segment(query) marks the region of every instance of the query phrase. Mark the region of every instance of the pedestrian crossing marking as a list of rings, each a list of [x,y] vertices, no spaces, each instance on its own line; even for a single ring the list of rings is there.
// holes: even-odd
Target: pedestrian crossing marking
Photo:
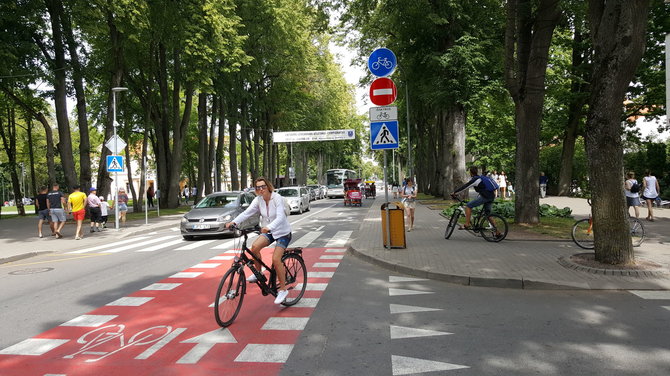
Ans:
[[[148,238],[148,236],[143,236],[139,237],[134,237],[134,238],[121,241],[109,244],[106,244],[98,246],[83,249],[75,251],[69,252],[66,253],[71,254],[77,254],[95,251],[129,243],[134,243],[140,240],[142,240]]]
[[[118,315],[82,315],[75,318],[64,323],[60,324],[60,326],[67,327],[98,327],[118,317]]]
[[[0,355],[11,355],[34,356],[40,356],[68,342],[68,339],[57,339],[35,338],[30,338],[1,350],[0,351]]]
[[[332,247],[344,247],[353,233],[353,231],[338,231],[327,243],[325,247],[329,248]]]
[[[200,241],[194,242],[191,244],[186,245],[175,249],[176,250],[191,250],[197,248],[215,241],[216,240],[207,240],[205,241]]]
[[[138,247],[142,247],[146,245],[162,242],[170,239],[174,239],[176,236],[166,236],[147,240],[139,243],[135,243],[121,247],[116,248],[112,247],[106,250],[101,251],[101,253],[115,253],[119,252]]]
[[[293,349],[294,344],[248,344],[242,351],[234,361],[237,362],[247,362],[270,363],[285,363]]]
[[[432,330],[415,328],[397,326],[391,325],[390,328],[390,338],[393,339],[411,338],[431,336],[450,335],[454,333],[452,333]]]
[[[322,231],[313,231],[308,233],[303,236],[298,240],[295,242],[290,244],[291,247],[301,247],[305,248],[309,246],[312,242],[320,237],[323,233]]]
[[[392,133],[389,129],[386,123],[382,123],[381,127],[374,140],[372,145],[380,145],[397,144],[398,142],[394,137]]]
[[[261,329],[264,330],[303,330],[307,324],[309,317],[270,317],[264,324]]]
[[[169,242],[163,243],[146,248],[143,248],[136,251],[138,252],[151,252],[165,248],[178,244],[182,243],[185,241],[181,239],[178,239],[171,242]]]

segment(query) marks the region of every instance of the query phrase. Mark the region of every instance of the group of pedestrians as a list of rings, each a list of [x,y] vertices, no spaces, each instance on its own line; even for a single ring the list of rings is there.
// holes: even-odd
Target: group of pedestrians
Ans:
[[[496,194],[497,197],[501,197],[503,200],[507,197],[512,197],[515,193],[512,182],[504,171],[499,172],[498,174],[497,170],[487,172],[486,176],[490,178],[498,184],[498,188]]]
[[[77,185],[73,186],[72,191],[67,197],[60,190],[59,184],[52,185],[52,190],[47,193],[47,187],[40,187],[40,193],[36,198],[36,207],[38,215],[38,238],[44,238],[42,229],[45,221],[49,223],[51,235],[59,239],[63,237],[62,231],[67,219],[66,214],[71,213],[73,218],[76,223],[75,240],[81,240],[84,236],[83,225],[88,207],[90,222],[90,233],[100,232],[105,228],[110,210],[114,208],[102,196],[98,196],[96,187],[90,187],[88,195],[81,191],[81,187]],[[119,220],[125,225],[127,209],[128,197],[124,189],[120,187],[117,201],[119,212]]]
[[[657,178],[652,174],[650,170],[647,170],[641,184],[635,179],[635,172],[628,172],[624,183],[624,187],[628,210],[632,207],[634,208],[635,217],[639,218],[639,211],[638,206],[643,205],[639,199],[643,199],[648,211],[646,219],[653,222],[654,221],[653,208],[653,203],[659,199],[660,186]]]

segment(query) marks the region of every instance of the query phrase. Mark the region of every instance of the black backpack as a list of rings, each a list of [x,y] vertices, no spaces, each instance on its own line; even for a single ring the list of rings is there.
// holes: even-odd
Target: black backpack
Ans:
[[[635,180],[633,180],[631,185],[630,192],[633,193],[639,193],[640,189],[640,187],[639,183]]]

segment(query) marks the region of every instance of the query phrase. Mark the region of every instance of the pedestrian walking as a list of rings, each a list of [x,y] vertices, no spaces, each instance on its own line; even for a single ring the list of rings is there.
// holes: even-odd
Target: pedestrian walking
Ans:
[[[636,179],[634,172],[627,172],[627,178],[624,182],[624,187],[627,204],[627,210],[630,216],[629,210],[631,206],[634,208],[635,218],[639,218],[639,211],[638,207],[640,204],[639,191],[640,193],[640,185]]]
[[[49,214],[47,189],[46,185],[39,188],[39,193],[36,198],[35,202],[36,208],[38,215],[38,237],[43,238],[42,230],[44,221],[47,221],[50,227],[52,236],[55,236],[55,232],[54,225]]]
[[[197,201],[197,191],[199,190],[195,186],[191,188],[191,195],[193,199],[193,204],[195,205]]]
[[[541,198],[545,198],[547,189],[548,179],[548,178],[543,171],[542,173],[541,171],[539,179],[540,192],[540,196]]]
[[[109,208],[110,206],[103,196],[99,196],[100,202],[101,216],[100,225],[102,229],[106,229],[107,228],[106,224],[108,220]]]
[[[154,207],[153,199],[155,194],[153,185],[151,184],[150,184],[148,189],[147,189],[146,193],[148,204],[148,205],[150,208]]]
[[[128,208],[127,206],[129,199],[126,193],[124,188],[119,188],[116,203],[114,204],[118,205],[119,214],[120,226],[125,224],[126,220],[126,216]]]
[[[72,214],[76,224],[75,240],[79,240],[83,239],[83,234],[82,227],[84,219],[86,214],[86,209],[85,211],[87,197],[85,193],[81,192],[81,189],[79,185],[75,185],[72,192],[68,198],[68,206],[69,210]]]
[[[87,198],[87,205],[89,209],[90,217],[90,233],[97,232],[101,232],[100,225],[102,215],[100,206],[101,202],[97,195],[97,190],[94,186],[89,189],[89,195]]]
[[[406,214],[408,223],[408,232],[413,231],[414,226],[415,201],[418,191],[412,179],[408,177],[406,186],[402,190],[401,195],[403,198],[403,203],[405,207]]]
[[[498,175],[498,180],[497,182],[499,186],[500,194],[499,196],[502,197],[502,200],[505,200],[506,195],[507,183],[507,177],[504,171],[501,171],[500,175]]]
[[[64,194],[59,189],[59,184],[55,182],[52,186],[52,190],[47,195],[47,204],[53,225],[53,230],[57,239],[62,238],[62,230],[66,222],[66,215],[65,211],[66,205],[66,200]]]
[[[658,198],[659,194],[660,188],[658,181],[654,175],[653,176],[650,170],[646,170],[646,175],[643,180],[643,187],[642,185],[643,192],[642,196],[646,203],[647,204],[648,212],[646,219],[653,222],[654,221],[653,212],[653,205],[654,201]]]

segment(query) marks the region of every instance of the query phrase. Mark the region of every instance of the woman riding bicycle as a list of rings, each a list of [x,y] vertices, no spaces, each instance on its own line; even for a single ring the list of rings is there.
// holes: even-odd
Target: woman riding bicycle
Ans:
[[[477,206],[484,205],[484,210],[486,214],[490,214],[492,205],[497,193],[497,189],[490,178],[483,175],[479,177],[477,167],[472,166],[469,170],[471,177],[470,181],[454,191],[451,195],[455,195],[460,192],[468,189],[472,186],[479,195],[475,200],[468,202],[465,208],[466,220],[464,226],[458,229],[471,229],[471,221],[472,209]]]
[[[255,180],[255,192],[257,196],[246,210],[235,218],[230,222],[226,224],[226,228],[243,222],[255,214],[260,214],[261,224],[261,234],[252,244],[251,251],[256,257],[261,258],[261,250],[276,241],[276,245],[273,254],[273,265],[277,273],[279,281],[279,289],[274,304],[281,304],[286,298],[288,294],[285,284],[286,273],[281,258],[291,239],[291,232],[292,230],[284,209],[284,201],[283,197],[274,191],[274,186],[265,178],[261,177]],[[247,278],[248,282],[257,282],[257,277],[253,274]],[[261,264],[254,260],[257,270],[261,270]]]

